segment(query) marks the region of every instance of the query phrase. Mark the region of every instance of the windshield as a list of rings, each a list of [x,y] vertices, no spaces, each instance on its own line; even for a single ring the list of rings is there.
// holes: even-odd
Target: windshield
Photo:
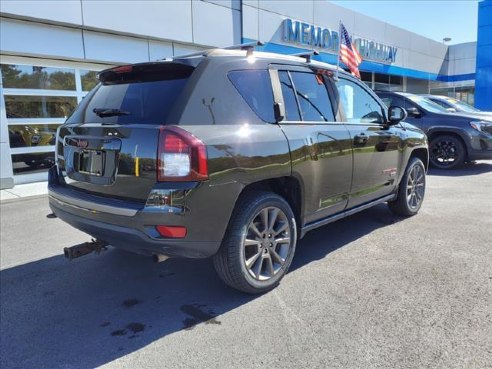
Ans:
[[[457,109],[455,110],[473,113],[480,112],[480,110],[475,108],[472,106],[459,100],[458,100],[451,98],[447,98],[445,99]]]
[[[421,96],[412,95],[406,97],[418,105],[425,110],[435,113],[448,113],[450,112],[443,107],[427,98]]]

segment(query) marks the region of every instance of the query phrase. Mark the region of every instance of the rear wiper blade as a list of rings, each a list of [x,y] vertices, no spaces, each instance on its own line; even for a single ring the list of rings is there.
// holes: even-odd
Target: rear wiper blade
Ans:
[[[121,115],[130,115],[131,113],[127,111],[123,111],[119,109],[98,108],[97,108],[93,108],[93,112],[100,117],[123,116]]]

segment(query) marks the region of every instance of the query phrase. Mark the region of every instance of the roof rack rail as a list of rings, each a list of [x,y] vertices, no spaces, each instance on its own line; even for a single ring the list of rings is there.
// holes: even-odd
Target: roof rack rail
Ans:
[[[207,52],[208,51],[213,49],[211,47],[210,49],[205,49],[197,52],[186,54],[173,56],[169,58],[174,59],[188,58],[198,56],[205,56]],[[168,58],[163,58],[166,59]]]
[[[259,41],[252,41],[254,42],[250,42],[231,46],[221,48],[219,47],[213,47],[205,49],[204,50],[188,54],[174,56],[171,58],[175,59],[188,58],[198,56],[206,56],[208,52],[216,49],[233,50],[246,50],[247,52],[247,56],[251,55],[251,54],[255,47],[264,45],[265,44]]]
[[[313,50],[311,51],[303,52],[299,53],[291,54],[291,56],[295,56],[300,57],[306,59],[306,62],[310,63],[311,61],[311,57],[317,55],[319,55],[319,53],[317,50]]]
[[[260,41],[252,41],[254,42],[245,43],[223,48],[223,49],[228,50],[246,50],[246,56],[249,57],[251,56],[255,48],[255,47],[264,45],[265,44]]]
[[[227,47],[222,48],[228,50],[246,50],[253,49],[258,46],[263,46],[264,44],[263,42],[259,41],[251,41],[253,42],[244,43]]]

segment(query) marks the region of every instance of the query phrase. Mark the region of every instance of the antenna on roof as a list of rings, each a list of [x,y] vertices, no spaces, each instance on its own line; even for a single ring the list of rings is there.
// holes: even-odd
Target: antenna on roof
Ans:
[[[306,62],[310,63],[311,61],[311,57],[314,55],[319,55],[319,52],[316,50],[311,50],[313,51],[304,52],[293,54],[290,55],[300,57],[306,59]]]

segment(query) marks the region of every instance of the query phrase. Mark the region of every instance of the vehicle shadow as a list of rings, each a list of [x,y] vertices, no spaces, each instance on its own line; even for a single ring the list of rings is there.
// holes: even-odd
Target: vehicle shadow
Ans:
[[[140,349],[170,334],[184,330],[186,334],[191,334],[196,324],[209,324],[211,329],[221,329],[221,315],[250,302],[258,297],[243,294],[227,287],[218,279],[209,260],[193,260],[173,259],[161,264],[153,264],[148,257],[131,254],[110,248],[99,255],[91,255],[69,262],[60,255],[7,269],[0,272],[1,288],[1,336],[2,340],[0,366],[4,368],[91,368],[100,366]],[[381,205],[309,233],[298,245],[291,272],[298,270],[378,228],[392,224],[399,220],[388,211],[385,205]]]
[[[342,247],[347,245],[363,236],[370,234],[374,230],[393,224],[405,219],[394,215],[390,212],[386,204],[381,204],[374,207],[309,232],[298,244],[293,262],[290,271],[294,271],[316,260],[322,259],[332,252]]]
[[[459,168],[451,170],[446,170],[430,168],[428,174],[433,176],[456,177],[464,176],[477,175],[492,172],[492,161],[480,161],[473,163],[467,163]]]

